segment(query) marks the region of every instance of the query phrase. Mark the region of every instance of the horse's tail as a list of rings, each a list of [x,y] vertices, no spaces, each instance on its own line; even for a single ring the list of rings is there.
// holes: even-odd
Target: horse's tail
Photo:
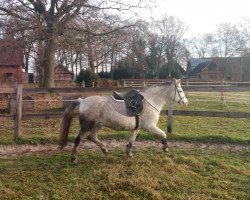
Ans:
[[[62,120],[60,126],[59,144],[59,148],[62,149],[66,145],[68,138],[69,129],[73,118],[74,113],[74,109],[80,104],[80,101],[78,100],[71,102],[65,110],[63,114]]]

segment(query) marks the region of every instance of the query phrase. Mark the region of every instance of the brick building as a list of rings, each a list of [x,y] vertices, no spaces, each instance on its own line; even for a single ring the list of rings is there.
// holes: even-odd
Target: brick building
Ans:
[[[194,69],[190,71],[189,75],[189,79],[192,80],[212,81],[219,81],[222,79],[222,75],[221,71],[215,63],[211,61],[206,61],[208,62],[199,63]]]
[[[62,65],[60,64],[55,67],[55,77],[54,75],[56,87],[70,87],[74,85],[74,80],[73,82],[74,77],[74,73],[69,70],[65,67]]]
[[[23,71],[24,64],[23,59],[23,54],[21,46],[15,41],[4,39],[0,39],[0,85],[2,86],[7,85],[12,85],[16,83],[22,83],[25,77]]]
[[[225,57],[227,58],[222,57],[200,58],[191,58],[188,63],[187,66],[187,74],[189,78],[195,78],[201,80],[206,80],[223,79],[229,81],[250,81],[250,59],[249,55],[244,57]],[[207,74],[205,77],[204,73],[210,73],[211,77]],[[204,76],[201,75],[203,74]]]

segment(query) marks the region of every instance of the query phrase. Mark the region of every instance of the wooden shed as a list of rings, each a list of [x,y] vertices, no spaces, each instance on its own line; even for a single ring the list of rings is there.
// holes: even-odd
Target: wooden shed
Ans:
[[[23,74],[24,76],[23,69],[24,65],[23,58],[23,52],[21,46],[17,41],[5,39],[0,39],[0,83],[2,86],[5,85],[12,85],[16,83],[22,83],[23,81]]]
[[[74,73],[69,70],[65,67],[62,65],[60,64],[55,67],[55,82],[57,87],[72,87],[74,83],[73,78],[74,80]]]

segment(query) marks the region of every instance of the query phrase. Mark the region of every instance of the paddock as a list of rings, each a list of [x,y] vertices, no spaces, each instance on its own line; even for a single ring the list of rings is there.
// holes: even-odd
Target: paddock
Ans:
[[[111,95],[110,90],[99,88],[88,88],[74,89],[70,92],[64,89],[43,90],[22,88],[22,96],[31,95],[32,99],[23,99],[23,102],[34,101],[34,113],[28,113],[22,108],[21,127],[22,131],[15,141],[13,128],[16,122],[16,114],[0,114],[0,183],[1,199],[26,199],[31,197],[35,199],[165,199],[214,199],[249,199],[250,155],[250,126],[249,122],[250,104],[249,100],[250,92],[249,87],[240,87],[235,85],[224,87],[222,91],[220,86],[183,87],[190,104],[186,107],[181,107],[176,104],[172,104],[172,133],[168,133],[167,137],[170,145],[168,153],[163,153],[160,146],[159,138],[147,132],[142,131],[138,136],[137,141],[134,146],[135,150],[133,159],[127,157],[125,151],[125,142],[128,138],[127,132],[121,131],[120,132],[105,128],[100,135],[101,139],[105,141],[109,150],[109,154],[105,156],[89,142],[81,147],[79,163],[76,167],[71,165],[69,161],[72,143],[79,130],[78,121],[75,117],[70,133],[68,147],[62,152],[57,149],[58,131],[62,112],[63,96],[67,95],[69,100],[77,95],[87,96],[92,94]],[[160,118],[159,127],[167,131],[167,112],[169,105],[167,104]],[[130,88],[119,88],[121,92]],[[15,88],[12,93],[16,93]]]
[[[250,102],[250,87],[250,83],[216,83],[204,82],[206,83],[198,82],[187,82],[182,84],[187,96],[191,103],[188,107],[181,107],[176,104],[174,104],[170,101],[161,113],[162,117],[167,115],[167,128],[165,128],[166,132],[171,133],[174,125],[173,118],[179,116],[204,117],[240,118],[245,119],[250,118],[250,110],[249,106]],[[127,91],[136,86],[138,90],[146,85],[145,82],[132,82],[127,80],[126,87],[129,83],[131,87],[108,88],[71,88],[70,90],[67,88],[53,88],[47,89],[25,88],[21,85],[17,86],[17,88],[4,88],[0,90],[0,94],[12,94],[16,102],[13,109],[8,102],[7,104],[9,111],[14,110],[14,112],[0,114],[0,119],[14,121],[14,131],[12,134],[15,140],[16,140],[23,135],[22,125],[24,121],[36,119],[57,119],[62,117],[62,112],[66,105],[74,99],[81,97],[83,98],[92,95],[110,95],[112,90]],[[159,84],[159,82],[154,81],[152,82],[147,82],[147,85]],[[39,98],[39,96],[44,96],[44,98]],[[33,104],[33,111],[31,107],[31,106]],[[30,98],[25,98],[26,95]],[[10,99],[9,101],[14,101]]]

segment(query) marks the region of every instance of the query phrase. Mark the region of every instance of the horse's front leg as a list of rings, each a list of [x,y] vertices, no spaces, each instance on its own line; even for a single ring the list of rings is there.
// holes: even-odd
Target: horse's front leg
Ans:
[[[133,156],[132,149],[133,144],[139,131],[139,129],[135,129],[137,130],[132,130],[130,134],[129,141],[129,142],[126,146],[127,149],[126,150],[127,155],[131,157]]]
[[[161,141],[163,145],[163,151],[167,152],[168,150],[168,145],[166,135],[166,133],[155,125],[149,127],[148,126],[146,130],[147,130],[158,135],[162,138]]]
[[[77,137],[75,138],[73,150],[72,149],[71,161],[73,164],[77,164],[78,162],[78,150],[79,146],[82,141],[86,140],[87,136],[88,136],[88,132],[85,132],[79,131],[79,133]]]

